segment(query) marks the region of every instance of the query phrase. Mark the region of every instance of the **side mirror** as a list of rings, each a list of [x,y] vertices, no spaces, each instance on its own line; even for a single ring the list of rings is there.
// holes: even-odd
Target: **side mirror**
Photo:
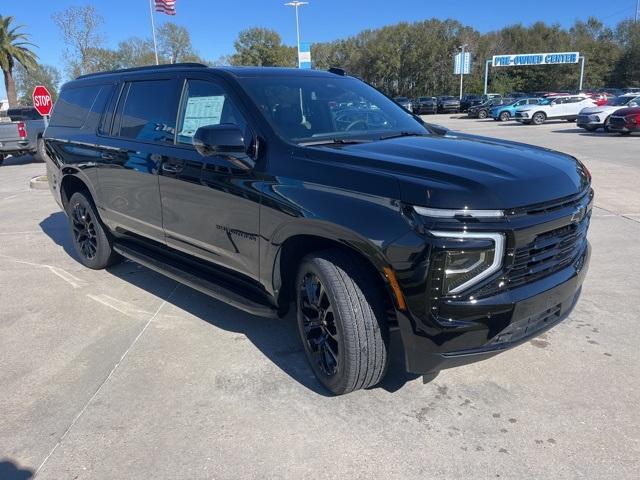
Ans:
[[[246,149],[244,135],[241,129],[236,124],[219,124],[217,125],[209,125],[198,128],[193,138],[193,143],[199,154],[206,157],[211,156],[220,156],[234,165],[244,170],[249,170],[256,164],[249,156]]]
[[[640,105],[637,102],[633,101],[634,102],[630,102],[627,106],[632,108],[637,107]]]

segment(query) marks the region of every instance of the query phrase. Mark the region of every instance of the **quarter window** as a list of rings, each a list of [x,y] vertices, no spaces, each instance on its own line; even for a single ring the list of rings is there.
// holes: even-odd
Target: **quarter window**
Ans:
[[[51,118],[51,126],[70,127],[79,128],[83,126],[92,107],[96,99],[102,88],[102,85],[89,85],[85,86],[72,88],[67,88],[62,91],[59,98],[56,103]]]
[[[173,143],[175,134],[175,122],[177,106],[175,82],[168,80],[133,81],[127,84],[123,97],[126,101],[121,109],[121,116],[119,133],[120,137],[152,142]]]

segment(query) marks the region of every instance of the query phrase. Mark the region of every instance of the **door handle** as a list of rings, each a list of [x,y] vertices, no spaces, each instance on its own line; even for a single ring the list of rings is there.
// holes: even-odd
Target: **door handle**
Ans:
[[[183,170],[184,166],[179,164],[168,162],[163,162],[161,167],[164,172],[175,174],[179,173]]]
[[[102,153],[101,156],[102,159],[105,160],[111,161],[116,159],[116,157],[114,154],[110,153]]]

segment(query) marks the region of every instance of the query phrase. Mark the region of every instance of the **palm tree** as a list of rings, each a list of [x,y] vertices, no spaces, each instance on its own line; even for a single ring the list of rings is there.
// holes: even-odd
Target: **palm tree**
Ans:
[[[18,32],[23,26],[12,26],[14,19],[12,16],[4,17],[0,15],[0,67],[4,75],[4,80],[9,106],[13,107],[17,105],[17,98],[14,78],[13,77],[13,68],[16,62],[28,69],[36,64],[37,59],[37,55],[28,48],[37,46],[29,42],[29,34]]]

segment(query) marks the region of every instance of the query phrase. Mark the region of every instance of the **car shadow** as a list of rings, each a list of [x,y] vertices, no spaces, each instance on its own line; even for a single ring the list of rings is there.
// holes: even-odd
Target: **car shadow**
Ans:
[[[551,133],[572,134],[576,134],[582,136],[590,137],[611,138],[616,138],[621,136],[617,133],[613,132],[605,132],[600,130],[592,132],[590,132],[580,128],[572,128],[574,129],[557,130],[553,130],[549,132]]]
[[[10,156],[6,157],[2,163],[2,166],[13,166],[30,164],[35,163],[43,163],[31,155],[23,155],[19,156]]]
[[[0,458],[0,479],[5,480],[28,480],[34,477],[34,471],[30,469],[25,469],[19,468],[16,464],[9,460]]]
[[[325,396],[332,396],[316,379],[307,361],[299,335],[293,307],[283,319],[269,319],[253,316],[203,294],[182,284],[166,302],[218,328],[243,335],[271,361],[291,378],[315,393]],[[147,268],[130,261],[126,261],[108,268],[109,273],[164,300],[167,292],[165,277]],[[388,372],[382,382],[372,389],[381,388],[389,392],[394,392],[400,389],[408,382],[417,379],[418,375],[410,374],[405,371],[404,360],[404,350],[397,331],[392,331],[390,338],[390,358]],[[40,226],[45,234],[68,254],[79,261],[73,245],[66,216],[61,212],[56,212],[40,222]]]

